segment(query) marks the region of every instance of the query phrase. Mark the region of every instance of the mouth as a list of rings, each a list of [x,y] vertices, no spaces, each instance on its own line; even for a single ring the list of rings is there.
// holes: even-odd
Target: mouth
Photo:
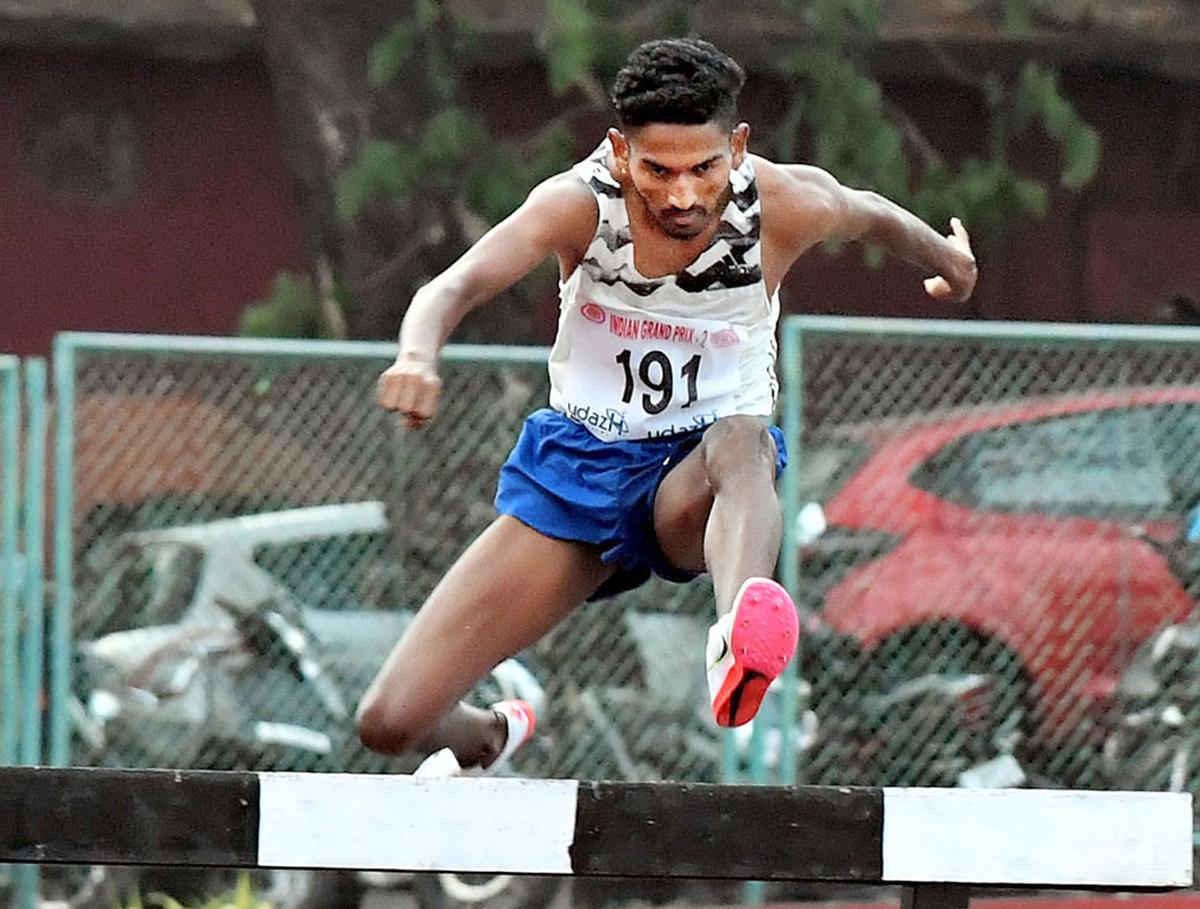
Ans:
[[[661,215],[661,221],[669,233],[681,235],[693,235],[702,231],[706,221],[705,213],[697,208],[687,210],[668,210]]]

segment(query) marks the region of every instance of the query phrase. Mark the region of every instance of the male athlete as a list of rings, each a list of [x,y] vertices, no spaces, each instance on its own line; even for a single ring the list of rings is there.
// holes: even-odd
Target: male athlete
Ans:
[[[397,360],[378,381],[378,401],[419,429],[436,414],[440,392],[438,355],[460,319],[554,255],[560,270],[561,317],[549,361],[550,407],[532,413],[500,475],[496,504],[499,516],[449,569],[394,649],[358,708],[358,731],[365,746],[384,753],[433,752],[441,774],[499,766],[532,735],[535,719],[529,705],[511,700],[483,710],[459,700],[498,662],[530,645],[582,602],[638,586],[653,573],[675,581],[711,574],[718,620],[710,630],[706,655],[712,711],[718,725],[737,726],[753,718],[768,686],[793,655],[799,630],[796,609],[784,589],[770,579],[780,552],[782,518],[774,483],[786,460],[781,434],[770,424],[776,401],[775,338],[781,280],[799,256],[822,241],[867,240],[924,269],[926,291],[935,298],[961,302],[972,294],[977,272],[966,232],[956,218],[948,238],[876,193],[849,189],[816,167],[778,164],[748,153],[749,126],[737,120],[736,101],[745,76],[738,64],[705,41],[659,39],[636,48],[614,82],[611,96],[618,124],[588,159],[536,187],[521,206],[414,296],[401,328]]]

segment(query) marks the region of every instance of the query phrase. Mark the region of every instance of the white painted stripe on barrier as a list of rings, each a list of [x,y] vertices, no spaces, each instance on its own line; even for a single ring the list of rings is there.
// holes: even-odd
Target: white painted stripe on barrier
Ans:
[[[883,879],[888,881],[1011,884],[1034,882],[1047,886],[1071,885],[1149,887],[1189,886],[1192,868],[1192,799],[1190,794],[1098,791],[919,789],[884,788]]]
[[[295,773],[260,773],[259,866],[268,867],[386,869],[571,874],[570,847],[573,841],[578,783],[572,780],[529,780],[506,778],[417,779],[411,776]]]

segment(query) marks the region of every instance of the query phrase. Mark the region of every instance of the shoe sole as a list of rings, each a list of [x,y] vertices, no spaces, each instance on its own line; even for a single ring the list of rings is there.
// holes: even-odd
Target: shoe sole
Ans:
[[[773,583],[759,581],[749,585],[740,592],[730,643],[734,661],[712,705],[717,725],[731,727],[743,725],[755,716],[771,683],[783,670],[795,652],[798,635],[798,617],[794,604],[782,587]]]

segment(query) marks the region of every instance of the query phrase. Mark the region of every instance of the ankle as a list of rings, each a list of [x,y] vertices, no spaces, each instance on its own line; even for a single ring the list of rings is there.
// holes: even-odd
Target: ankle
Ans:
[[[494,708],[491,712],[490,734],[488,740],[482,749],[480,759],[477,763],[481,768],[486,769],[492,765],[499,757],[507,743],[508,735],[508,722],[504,715]]]

